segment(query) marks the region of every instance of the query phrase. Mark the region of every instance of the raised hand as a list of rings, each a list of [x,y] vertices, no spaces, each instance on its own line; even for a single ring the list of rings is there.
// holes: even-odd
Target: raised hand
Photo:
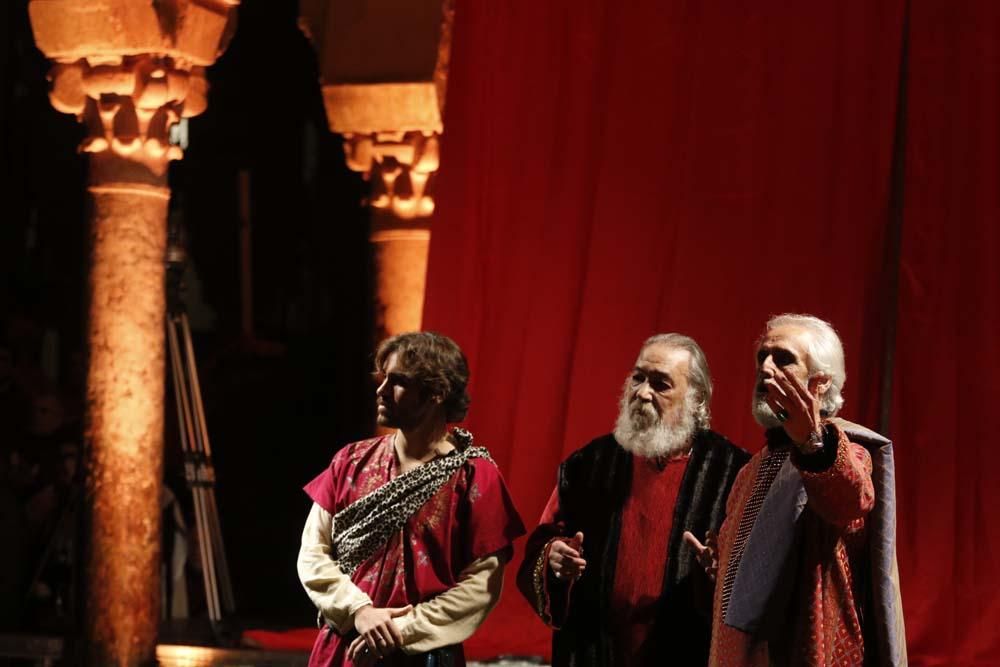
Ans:
[[[715,532],[710,530],[706,534],[705,543],[703,544],[689,531],[683,532],[683,538],[695,551],[697,561],[703,568],[708,576],[713,582],[716,580],[718,571],[718,559],[717,536]]]
[[[814,433],[821,433],[821,425],[822,417],[820,413],[819,385],[827,380],[821,376],[810,378],[808,388],[795,376],[783,368],[776,367],[772,376],[763,381],[768,390],[766,400],[776,415],[784,416],[782,425],[789,438],[795,443],[802,444],[807,442]]]
[[[583,550],[582,545],[584,537],[582,532],[578,532],[569,540],[556,539],[551,542],[548,556],[549,566],[557,579],[564,579],[570,581],[574,581],[582,575],[586,567],[586,561],[583,557]]]

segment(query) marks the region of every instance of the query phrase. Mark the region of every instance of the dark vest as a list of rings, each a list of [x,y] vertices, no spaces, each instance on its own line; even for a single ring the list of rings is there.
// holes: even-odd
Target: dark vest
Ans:
[[[610,434],[596,439],[570,456],[560,467],[558,485],[560,507],[565,516],[570,535],[579,530],[583,532],[587,574],[574,585],[570,613],[563,627],[553,636],[553,664],[559,667],[606,667],[614,663],[610,619],[622,510],[631,488],[632,455],[621,447]],[[647,643],[643,650],[643,663],[653,665],[698,665],[707,663],[711,629],[711,587],[691,548],[681,539],[685,530],[703,539],[707,530],[718,530],[725,517],[725,502],[737,473],[751,456],[715,432],[703,431],[697,433],[673,510],[673,521],[668,543],[667,562],[659,609]]]

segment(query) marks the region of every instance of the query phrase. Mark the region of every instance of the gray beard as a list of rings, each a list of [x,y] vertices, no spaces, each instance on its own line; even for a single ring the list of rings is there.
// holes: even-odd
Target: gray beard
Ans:
[[[696,423],[693,411],[689,409],[690,405],[691,392],[685,397],[680,424],[670,426],[663,423],[651,404],[636,401],[634,405],[629,404],[627,390],[621,397],[620,408],[613,433],[616,440],[626,451],[644,458],[668,458],[688,451],[691,446],[692,437],[696,429]]]
[[[765,398],[766,394],[759,394],[754,392],[752,396],[752,413],[755,420],[759,425],[766,429],[777,428],[782,426],[782,422],[777,417]]]

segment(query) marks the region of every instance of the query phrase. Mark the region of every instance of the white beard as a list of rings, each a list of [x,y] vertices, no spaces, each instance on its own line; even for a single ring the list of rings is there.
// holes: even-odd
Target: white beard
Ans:
[[[754,392],[752,399],[752,413],[755,420],[759,425],[766,429],[777,428],[782,426],[782,422],[777,417],[765,398],[766,394],[759,394]]]
[[[696,426],[694,411],[690,409],[693,393],[690,389],[685,398],[680,422],[672,426],[664,424],[651,404],[636,401],[630,406],[628,398],[629,391],[627,386],[620,402],[620,409],[613,433],[616,440],[625,450],[637,456],[648,458],[668,458],[689,451]]]

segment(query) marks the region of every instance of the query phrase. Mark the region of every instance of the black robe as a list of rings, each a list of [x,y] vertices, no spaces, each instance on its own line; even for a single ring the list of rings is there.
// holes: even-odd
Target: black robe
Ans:
[[[632,457],[610,434],[598,438],[569,456],[559,468],[558,485],[560,517],[565,519],[562,532],[556,524],[541,524],[529,537],[525,557],[518,574],[518,587],[546,623],[554,627],[552,660],[554,667],[605,667],[615,664],[610,615],[622,511],[631,487]],[[708,530],[718,530],[725,516],[726,499],[737,473],[751,456],[715,432],[705,430],[697,433],[674,507],[663,587],[656,618],[642,653],[642,661],[653,666],[707,664],[711,624],[711,586],[692,549],[682,540],[683,531],[690,531],[702,540]],[[565,618],[552,618],[546,612],[547,600],[555,610],[564,605],[567,584],[552,577],[543,577],[545,545],[554,537],[570,537],[578,531],[584,532],[587,572],[573,586],[570,606]]]

